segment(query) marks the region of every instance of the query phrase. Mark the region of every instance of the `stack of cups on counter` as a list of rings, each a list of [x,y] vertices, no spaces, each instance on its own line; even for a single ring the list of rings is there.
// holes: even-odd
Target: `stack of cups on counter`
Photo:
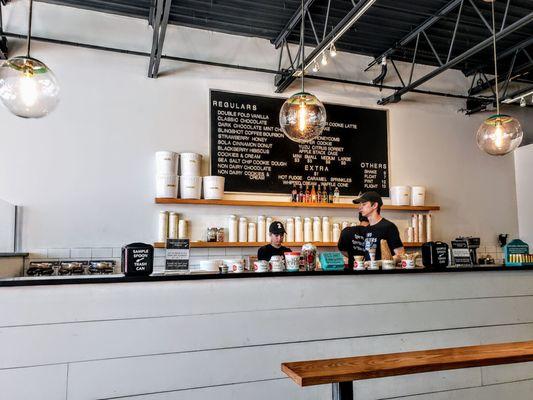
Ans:
[[[177,198],[179,179],[177,172],[179,155],[177,153],[170,151],[158,151],[156,154],[156,197],[165,198]]]
[[[195,153],[180,153],[180,197],[183,199],[201,199],[202,180],[201,173],[202,155]]]
[[[407,238],[407,242],[432,242],[432,215],[428,213],[427,215],[421,214],[412,214],[411,219],[411,223],[407,230],[406,234]]]

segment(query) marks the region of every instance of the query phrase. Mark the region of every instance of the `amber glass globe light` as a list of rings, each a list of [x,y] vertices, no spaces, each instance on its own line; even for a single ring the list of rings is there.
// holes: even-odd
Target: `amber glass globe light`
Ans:
[[[310,142],[320,135],[326,124],[326,111],[324,106],[317,97],[309,93],[301,92],[293,95],[284,103],[280,111],[279,118],[280,125],[285,135],[290,139],[296,142],[303,143]]]
[[[35,59],[26,57],[14,57],[4,62],[0,67],[0,98],[4,105],[14,114],[21,117],[30,118],[39,118],[45,116],[55,109],[59,101],[59,95],[60,89],[56,79],[52,71],[43,63]]]
[[[478,130],[476,137],[477,144],[480,149],[491,155],[504,155],[516,149],[521,143],[523,136],[523,132],[520,123],[513,117],[506,115],[499,114],[492,116],[484,121]]]

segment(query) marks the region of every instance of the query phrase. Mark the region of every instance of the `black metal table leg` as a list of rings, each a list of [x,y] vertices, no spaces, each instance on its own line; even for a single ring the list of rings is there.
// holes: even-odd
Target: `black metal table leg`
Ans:
[[[333,383],[332,386],[332,400],[353,400],[353,384],[352,380],[347,382]]]

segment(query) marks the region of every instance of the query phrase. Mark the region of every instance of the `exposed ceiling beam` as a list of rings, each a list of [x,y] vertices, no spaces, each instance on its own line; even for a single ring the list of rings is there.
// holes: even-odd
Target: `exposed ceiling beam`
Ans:
[[[492,45],[493,38],[489,37],[475,46],[456,57],[445,64],[439,67],[410,84],[409,84],[397,91],[392,95],[378,101],[378,104],[383,105],[393,102],[397,102],[401,100],[401,96],[415,88],[430,80],[436,76],[462,62],[477,53]],[[496,34],[496,40],[499,40],[508,35],[525,26],[533,20],[533,13],[530,13],[497,33]]]
[[[533,61],[527,61],[527,62],[513,69],[510,79],[511,81],[515,81],[519,78],[533,71]],[[473,96],[482,92],[494,86],[495,82],[495,78],[491,78],[493,79],[487,80],[472,88],[468,93]]]
[[[297,24],[301,21],[302,11],[302,7],[300,6],[291,17],[285,26],[276,38],[276,39],[272,42],[277,50],[280,47]],[[306,0],[304,3],[304,10],[309,10],[309,8],[315,0]]]
[[[414,29],[408,34],[401,39],[392,47],[387,50],[377,57],[370,63],[366,69],[367,70],[377,63],[381,62],[384,57],[390,57],[393,53],[413,40],[417,37],[419,33],[423,32],[429,28],[437,22],[442,18],[448,14],[460,4],[465,0],[453,0],[443,7],[433,16],[429,18],[420,25]]]
[[[170,13],[170,8],[172,0],[156,0],[156,4],[155,11],[149,19],[153,26],[153,37],[148,72],[148,77],[153,78],[157,78],[161,59],[163,46]]]
[[[305,59],[304,64],[304,70],[306,69],[317,60],[324,50],[328,48],[346,32],[377,0],[359,0],[350,11],[313,50]],[[276,89],[276,93],[282,93],[301,73],[300,69],[280,76],[275,81]]]
[[[513,46],[498,54],[497,59],[498,60],[504,59],[512,55],[517,51],[519,51],[533,45],[533,37],[525,40]],[[470,76],[478,71],[481,71],[490,66],[487,64],[483,64],[472,68],[464,72],[465,76]]]

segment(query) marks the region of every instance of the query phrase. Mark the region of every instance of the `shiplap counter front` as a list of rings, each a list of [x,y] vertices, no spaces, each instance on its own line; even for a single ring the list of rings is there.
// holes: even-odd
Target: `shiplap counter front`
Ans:
[[[67,399],[71,400],[125,398],[152,400],[330,399],[329,385],[300,389],[279,370],[283,361],[340,357],[527,340],[533,339],[533,270],[452,273],[269,277],[258,279],[217,279],[99,284],[0,287],[0,381],[3,399]],[[533,392],[533,363],[476,368],[370,380],[354,384],[357,400],[402,398],[410,400],[479,399],[530,399]]]

